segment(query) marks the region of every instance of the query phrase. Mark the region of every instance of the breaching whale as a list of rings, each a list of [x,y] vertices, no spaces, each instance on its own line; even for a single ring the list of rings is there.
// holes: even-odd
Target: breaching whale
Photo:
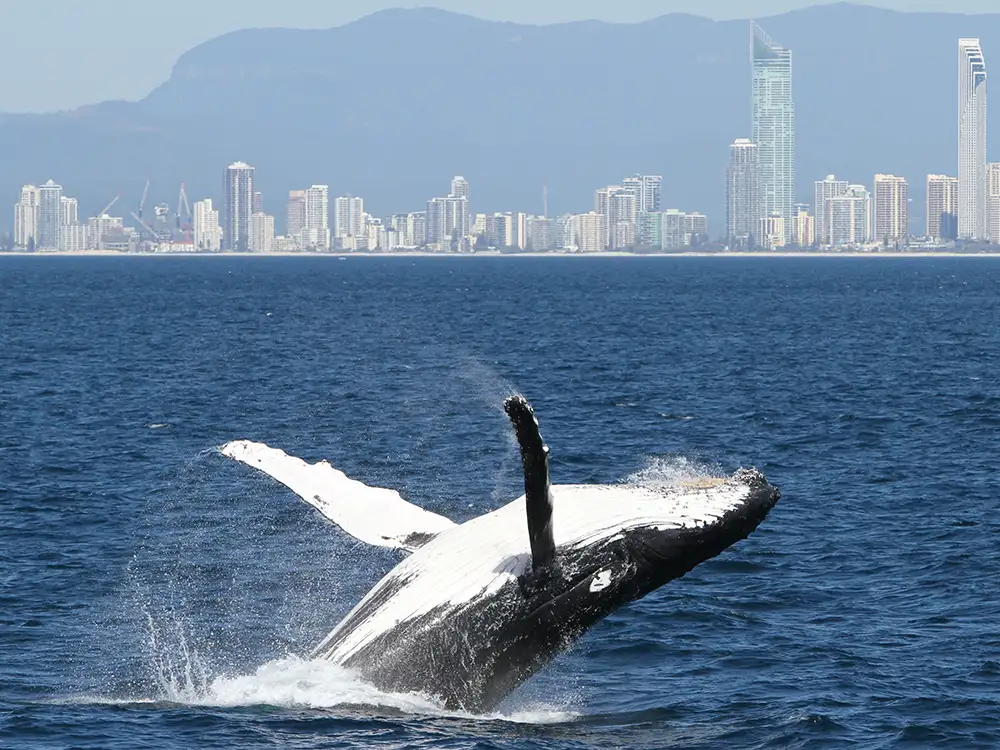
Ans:
[[[525,494],[502,508],[460,524],[407,502],[394,490],[366,486],[323,462],[311,464],[263,444],[242,440],[222,445],[221,453],[266,473],[302,497],[342,529],[363,542],[412,553],[386,574],[313,651],[312,657],[327,659],[353,670],[382,690],[436,695],[449,708],[477,712],[489,710],[603,617],[680,576],[752,533],[780,497],[759,471],[742,469],[727,479],[704,480],[668,486],[614,485],[549,485],[549,448],[543,443],[533,409],[522,396],[512,396],[503,402],[519,443],[524,475]]]

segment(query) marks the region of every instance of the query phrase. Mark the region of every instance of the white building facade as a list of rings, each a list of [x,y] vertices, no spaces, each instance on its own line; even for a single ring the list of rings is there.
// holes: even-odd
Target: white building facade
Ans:
[[[984,56],[978,39],[959,39],[958,102],[958,239],[985,240],[987,233],[987,155],[986,151],[987,131],[987,76]]]

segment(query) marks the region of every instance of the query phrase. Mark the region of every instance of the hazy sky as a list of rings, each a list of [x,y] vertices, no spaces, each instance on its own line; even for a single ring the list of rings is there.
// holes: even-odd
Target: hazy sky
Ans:
[[[243,28],[277,26],[317,28],[333,27],[386,7],[431,5],[487,18],[532,23],[545,23],[592,18],[629,23],[673,12],[689,12],[721,19],[769,15],[816,3],[805,0],[553,0],[430,0],[415,3],[404,0],[207,0],[98,0],[94,4],[71,0],[27,1],[0,0],[0,63],[5,73],[0,79],[0,111],[12,112],[63,109],[107,99],[139,99],[168,77],[172,64],[182,52],[219,34]],[[997,12],[997,0],[875,0],[872,4],[906,10],[944,10],[972,13]]]

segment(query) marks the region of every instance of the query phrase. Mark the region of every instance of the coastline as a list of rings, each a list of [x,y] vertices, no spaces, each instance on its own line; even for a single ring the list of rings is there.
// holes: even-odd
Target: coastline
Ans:
[[[505,253],[492,251],[469,253],[439,253],[415,251],[385,252],[308,253],[300,252],[270,252],[264,253],[242,252],[207,253],[199,252],[178,252],[172,253],[140,252],[130,253],[106,250],[102,251],[94,250],[67,252],[57,251],[35,252],[0,251],[0,257],[26,257],[30,258],[67,257],[219,258],[314,258],[337,259],[366,258],[543,258],[826,258],[1000,258],[1000,249],[988,252],[935,251],[866,252],[806,251],[787,252],[775,251],[750,252],[746,251],[718,252],[636,253],[616,251],[595,253],[540,252]]]

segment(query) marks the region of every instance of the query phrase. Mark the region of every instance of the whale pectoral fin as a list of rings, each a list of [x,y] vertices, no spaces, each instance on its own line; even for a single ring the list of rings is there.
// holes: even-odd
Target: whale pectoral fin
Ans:
[[[525,500],[529,537],[532,554],[532,569],[536,573],[552,565],[556,553],[552,525],[552,501],[548,468],[549,450],[541,438],[533,409],[523,396],[511,396],[504,401],[504,408],[514,428],[521,452],[525,487]]]
[[[261,443],[242,440],[228,443],[219,449],[222,454],[267,474],[293,491],[347,533],[361,541],[377,546],[412,551],[422,546],[439,533],[456,525],[451,520],[407,502],[394,490],[367,486],[359,481],[351,479],[325,461],[313,464]]]

